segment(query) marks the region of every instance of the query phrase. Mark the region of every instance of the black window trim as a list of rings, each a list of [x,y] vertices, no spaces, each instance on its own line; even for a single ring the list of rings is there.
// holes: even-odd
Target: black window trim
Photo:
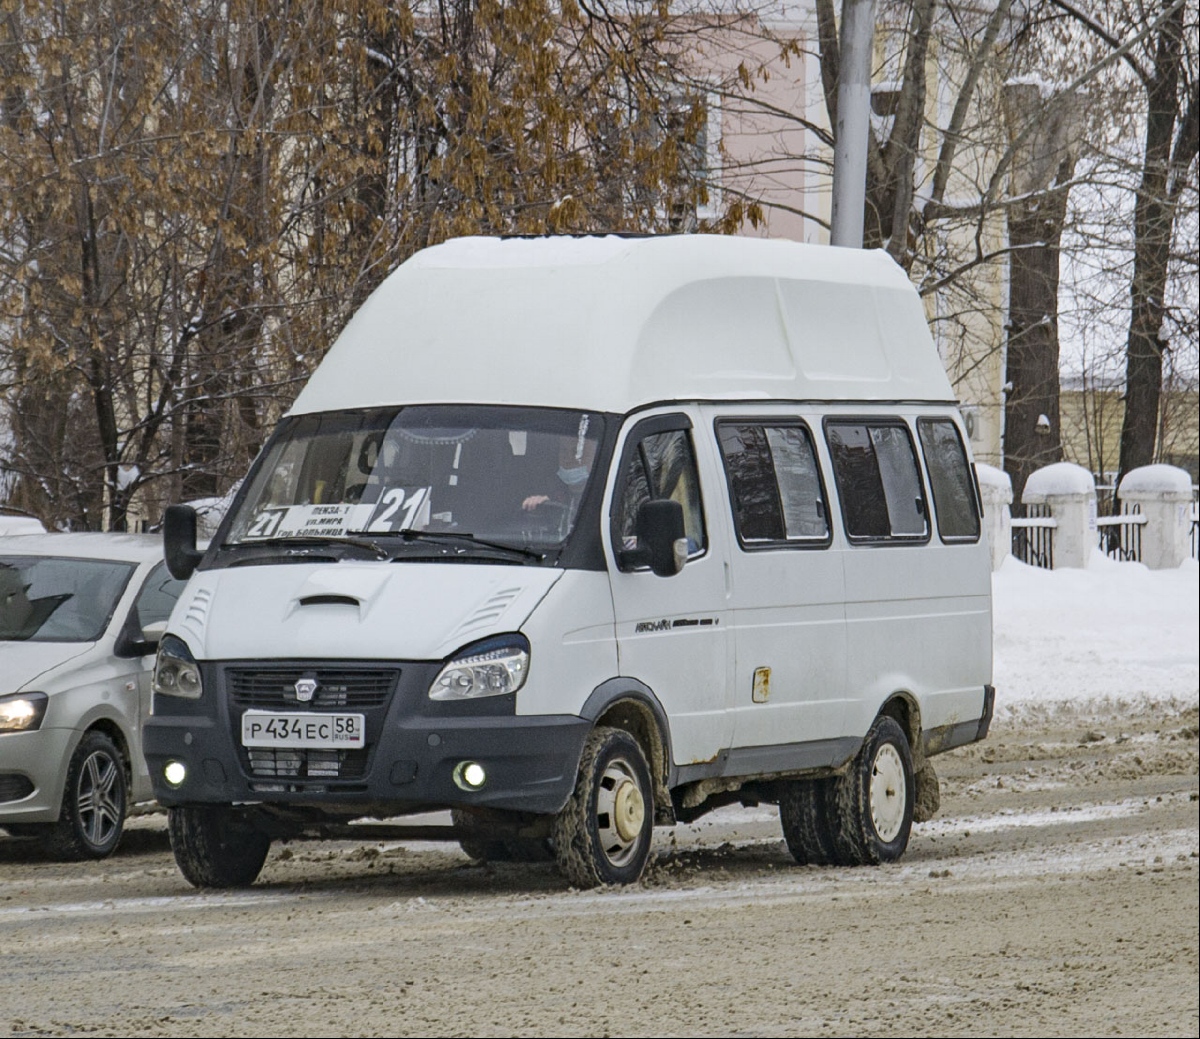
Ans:
[[[645,437],[670,432],[684,432],[688,434],[699,487],[701,517],[704,524],[705,543],[702,549],[688,555],[688,562],[702,558],[708,554],[712,538],[711,525],[705,500],[703,481],[700,475],[700,462],[693,434],[694,425],[690,417],[681,411],[648,416],[638,421],[630,427],[623,443],[618,465],[614,471],[615,477],[612,494],[607,504],[607,523],[610,541],[615,560],[622,548],[614,524],[616,505],[625,488],[623,480],[634,454],[638,453],[645,467],[645,457],[641,450],[641,444]],[[649,566],[642,566],[628,572],[649,572]]]
[[[806,551],[828,549],[833,543],[833,513],[815,436],[809,423],[801,417],[790,415],[785,417],[756,415],[740,416],[723,414],[713,419],[713,431],[721,466],[725,479],[729,507],[735,534],[739,547],[745,552],[773,551],[782,549]],[[818,475],[827,527],[825,538],[781,539],[746,541],[742,536],[734,502],[734,491],[720,437],[721,425],[755,425],[764,428],[802,428],[807,435]],[[782,502],[779,496],[778,478],[774,486],[782,515]]]
[[[829,455],[831,471],[837,492],[843,531],[848,542],[855,546],[919,546],[929,544],[932,538],[931,496],[925,484],[925,475],[923,471],[923,455],[918,452],[910,422],[904,415],[856,415],[829,415],[822,420],[822,428],[825,438],[825,448]],[[851,535],[846,519],[844,502],[833,451],[829,441],[829,427],[837,425],[855,425],[899,427],[905,431],[916,466],[917,479],[920,484],[926,525],[925,535],[902,535],[873,536]]]
[[[939,539],[944,545],[977,544],[983,535],[983,508],[975,468],[967,451],[963,436],[963,431],[950,415],[924,415],[917,418],[917,441],[920,446],[922,462],[929,485],[929,497],[936,515]],[[944,535],[941,530],[941,519],[933,493],[932,478],[929,472],[929,464],[920,432],[922,424],[932,424],[936,422],[948,422],[954,430],[957,437],[967,469],[976,512],[977,530],[973,536],[964,535],[950,536]]]

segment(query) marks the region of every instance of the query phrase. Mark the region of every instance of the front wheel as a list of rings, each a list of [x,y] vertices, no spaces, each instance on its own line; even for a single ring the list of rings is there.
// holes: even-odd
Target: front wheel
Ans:
[[[122,833],[128,805],[128,790],[124,758],[112,739],[100,731],[95,730],[85,733],[69,762],[59,821],[46,829],[44,845],[53,856],[70,860],[99,859],[106,857],[115,850]]]
[[[224,888],[248,886],[254,882],[261,870],[269,850],[270,838],[253,827],[242,813],[223,807],[176,807],[168,810],[168,831],[172,850],[181,873],[194,886],[200,888]]]
[[[903,730],[893,718],[882,716],[875,721],[850,769],[836,780],[831,790],[832,828],[836,863],[842,865],[878,864],[897,861],[906,851],[913,821],[915,785],[911,750]]]
[[[576,887],[589,888],[601,885],[635,883],[641,876],[649,856],[654,818],[653,788],[645,755],[636,740],[623,730],[599,726],[590,733],[584,746],[575,790],[554,822],[553,844],[558,868]]]

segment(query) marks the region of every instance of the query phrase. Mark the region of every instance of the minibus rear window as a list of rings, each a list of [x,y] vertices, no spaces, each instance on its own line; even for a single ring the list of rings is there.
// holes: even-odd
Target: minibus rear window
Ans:
[[[918,423],[918,431],[924,454],[937,516],[939,536],[945,541],[973,541],[979,539],[980,523],[975,493],[964,448],[954,423],[948,419],[921,419]]]

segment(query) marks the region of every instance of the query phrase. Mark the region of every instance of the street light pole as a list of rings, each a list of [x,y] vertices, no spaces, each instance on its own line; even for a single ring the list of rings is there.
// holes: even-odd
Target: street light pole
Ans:
[[[835,130],[831,233],[831,245],[862,248],[870,103],[870,85],[873,42],[874,0],[843,0],[840,40],[840,60],[836,125]]]

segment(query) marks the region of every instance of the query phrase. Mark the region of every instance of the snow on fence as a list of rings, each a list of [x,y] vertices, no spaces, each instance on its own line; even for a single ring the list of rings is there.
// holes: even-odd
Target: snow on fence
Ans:
[[[1034,472],[1027,481],[1022,497],[1025,517],[1011,518],[1012,489],[1008,475],[991,466],[976,465],[993,568],[998,569],[1009,552],[1031,566],[1046,568],[1086,568],[1097,545],[1114,560],[1140,562],[1152,569],[1177,568],[1187,557],[1198,558],[1199,544],[1196,491],[1186,471],[1162,464],[1134,469],[1122,480],[1118,492],[1122,511],[1118,515],[1098,517],[1094,477],[1081,467],[1068,463],[1057,463]]]

